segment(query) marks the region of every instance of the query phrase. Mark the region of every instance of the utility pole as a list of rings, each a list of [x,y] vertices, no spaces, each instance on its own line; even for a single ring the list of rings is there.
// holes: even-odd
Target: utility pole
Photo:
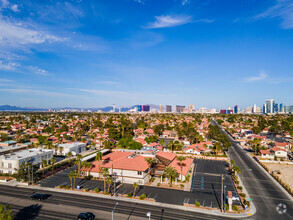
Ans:
[[[28,166],[28,186],[30,183],[30,174],[29,163]]]
[[[33,180],[34,182],[33,177],[33,163],[32,166],[32,186],[33,184]]]
[[[223,213],[223,173],[221,176],[221,210]]]

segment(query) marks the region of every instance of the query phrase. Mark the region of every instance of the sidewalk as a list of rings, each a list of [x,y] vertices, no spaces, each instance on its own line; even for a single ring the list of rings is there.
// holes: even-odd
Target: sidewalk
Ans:
[[[19,187],[36,189],[40,190],[44,190],[58,192],[73,194],[87,196],[102,198],[119,200],[120,201],[124,201],[143,204],[146,204],[164,208],[176,209],[185,211],[189,211],[197,213],[207,214],[217,216],[221,216],[231,218],[243,218],[248,217],[254,215],[256,210],[252,210],[249,212],[238,214],[222,213],[219,211],[212,210],[214,211],[198,208],[189,207],[163,203],[140,200],[122,197],[113,197],[106,195],[101,194],[89,193],[82,191],[78,191],[66,190],[55,188],[51,188],[36,186],[19,186]]]

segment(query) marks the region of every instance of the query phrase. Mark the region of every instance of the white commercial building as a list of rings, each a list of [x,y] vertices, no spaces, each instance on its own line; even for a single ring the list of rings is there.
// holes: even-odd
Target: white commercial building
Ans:
[[[59,151],[61,150],[57,149],[57,152],[53,152],[58,155],[62,155],[64,156],[69,152],[71,152],[74,156],[86,150],[86,144],[84,143],[79,142],[76,142],[72,143],[60,144],[57,146],[63,148],[61,152]]]
[[[48,162],[53,156],[53,151],[54,150],[33,148],[33,149],[24,150],[13,153],[2,155],[0,157],[0,173],[8,173],[12,174],[17,173],[17,171],[22,163],[30,162],[35,165],[39,164],[43,161],[41,160],[45,160]]]

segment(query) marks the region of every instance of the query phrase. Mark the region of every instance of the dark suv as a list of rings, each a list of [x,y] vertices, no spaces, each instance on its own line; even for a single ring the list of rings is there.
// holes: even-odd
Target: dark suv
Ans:
[[[52,195],[44,194],[36,193],[38,194],[34,194],[30,196],[30,199],[39,200],[39,201],[44,200],[51,196]]]
[[[78,216],[78,220],[91,220],[95,219],[95,215],[94,214],[90,212],[85,212],[87,213],[80,213]]]

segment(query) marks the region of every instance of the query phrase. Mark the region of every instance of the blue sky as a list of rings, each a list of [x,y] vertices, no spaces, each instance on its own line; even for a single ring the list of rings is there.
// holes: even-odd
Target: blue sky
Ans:
[[[237,105],[243,108],[254,104],[261,105],[268,98],[274,98],[278,103],[293,104],[292,87],[293,77],[293,3],[289,0],[201,0],[118,0],[24,1],[0,0],[0,104],[6,104],[30,107],[101,107],[110,105],[127,106],[134,104],[159,104],[184,105],[193,104],[197,107],[213,107],[220,108]]]

